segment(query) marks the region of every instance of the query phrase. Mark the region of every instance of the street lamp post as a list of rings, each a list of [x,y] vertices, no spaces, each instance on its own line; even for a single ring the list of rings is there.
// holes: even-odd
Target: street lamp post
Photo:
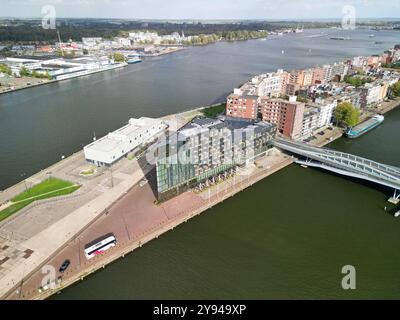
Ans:
[[[20,175],[23,180],[25,187],[25,191],[27,191],[27,186],[25,178],[23,178],[27,175],[24,173],[20,174]]]
[[[111,179],[111,183],[112,189],[114,187],[113,174],[112,168],[110,164],[110,171]]]
[[[24,266],[23,271],[22,278],[19,291],[19,299],[21,299],[23,287],[24,282],[25,270],[26,266],[26,262],[24,262]]]

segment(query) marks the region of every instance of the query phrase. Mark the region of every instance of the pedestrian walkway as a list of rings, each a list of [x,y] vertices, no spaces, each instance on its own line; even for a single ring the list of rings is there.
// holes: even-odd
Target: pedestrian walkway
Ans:
[[[3,240],[3,247],[0,247],[0,259],[2,262],[0,276],[0,297],[4,295],[11,290],[25,277],[37,268],[76,234],[86,227],[129,190],[144,177],[144,173],[137,165],[137,161],[133,161],[115,168],[122,168],[127,165],[132,166],[136,166],[136,170],[131,174],[117,174],[118,178],[114,179],[114,186],[97,194],[97,196],[69,213],[28,239],[19,239],[19,242],[12,241],[8,238]],[[40,214],[45,219],[45,213]],[[26,250],[31,253],[28,257]]]

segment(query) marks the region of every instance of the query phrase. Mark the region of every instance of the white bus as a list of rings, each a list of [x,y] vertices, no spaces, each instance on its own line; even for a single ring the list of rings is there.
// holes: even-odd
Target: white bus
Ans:
[[[85,246],[84,252],[87,259],[90,259],[99,254],[101,254],[107,250],[115,246],[117,242],[116,238],[115,238],[114,234],[110,233],[109,233],[89,243]]]

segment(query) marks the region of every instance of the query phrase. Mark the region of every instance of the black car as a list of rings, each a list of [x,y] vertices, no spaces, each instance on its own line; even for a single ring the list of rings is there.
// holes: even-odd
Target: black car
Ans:
[[[61,266],[60,265],[59,272],[62,273],[68,268],[70,264],[70,260],[65,260]]]
[[[323,131],[318,133],[318,134],[322,136],[323,135],[325,134]]]

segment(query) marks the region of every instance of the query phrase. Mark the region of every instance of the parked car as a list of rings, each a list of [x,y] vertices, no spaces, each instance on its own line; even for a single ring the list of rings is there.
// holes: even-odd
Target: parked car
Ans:
[[[70,260],[67,259],[67,261],[66,259],[60,267],[59,270],[60,273],[64,273],[69,266],[70,264]]]

